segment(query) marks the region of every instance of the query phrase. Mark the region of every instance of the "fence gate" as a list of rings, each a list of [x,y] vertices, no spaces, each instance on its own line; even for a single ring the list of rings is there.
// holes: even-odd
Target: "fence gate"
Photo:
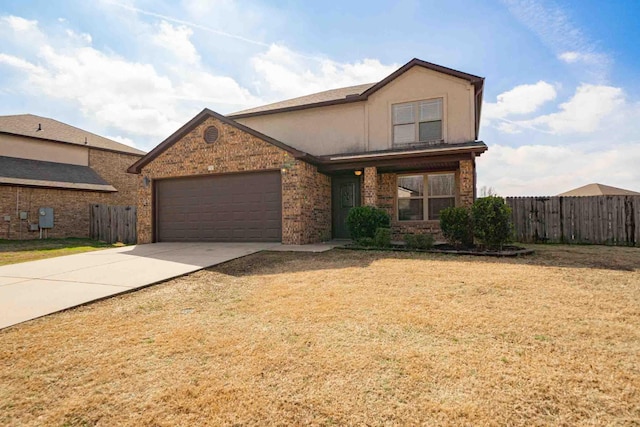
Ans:
[[[526,242],[574,243],[589,244],[602,244],[640,246],[640,196],[593,196],[589,197],[510,197],[505,200],[512,210],[512,220],[517,241]]]
[[[137,216],[137,211],[135,206],[115,206],[95,204],[90,206],[90,235],[92,239],[113,243],[120,242],[127,244],[133,244],[137,242],[136,224]]]

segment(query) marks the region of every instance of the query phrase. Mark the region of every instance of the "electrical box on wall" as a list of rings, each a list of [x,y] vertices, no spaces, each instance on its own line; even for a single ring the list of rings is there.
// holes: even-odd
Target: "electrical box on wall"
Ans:
[[[19,218],[22,220],[26,220],[28,217],[28,212],[24,211],[20,211],[22,212],[19,212]]]
[[[54,224],[54,213],[53,208],[45,207],[39,209],[39,227],[42,229],[46,229],[53,228]]]

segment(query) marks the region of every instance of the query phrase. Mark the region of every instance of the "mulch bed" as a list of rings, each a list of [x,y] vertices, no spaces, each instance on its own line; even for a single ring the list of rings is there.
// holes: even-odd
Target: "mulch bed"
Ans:
[[[534,254],[534,250],[512,245],[506,245],[500,250],[492,250],[478,246],[470,247],[458,247],[448,244],[436,244],[430,249],[412,249],[408,248],[402,243],[398,243],[392,242],[392,246],[387,248],[363,246],[354,243],[343,246],[345,249],[356,250],[398,251],[405,252],[440,253],[446,254],[484,256],[501,257],[515,257]]]

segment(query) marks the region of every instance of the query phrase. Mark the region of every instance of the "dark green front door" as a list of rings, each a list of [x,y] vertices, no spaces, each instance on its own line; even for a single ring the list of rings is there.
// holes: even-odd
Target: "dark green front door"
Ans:
[[[345,175],[343,176],[336,176],[332,177],[332,220],[333,238],[340,239],[348,239],[350,236],[346,223],[347,216],[351,208],[356,206],[360,206],[360,177],[352,175]]]

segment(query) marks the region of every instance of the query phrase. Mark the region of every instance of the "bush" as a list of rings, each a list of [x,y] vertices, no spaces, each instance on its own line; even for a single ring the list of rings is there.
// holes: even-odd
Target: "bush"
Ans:
[[[452,244],[456,246],[460,245],[467,246],[471,246],[473,243],[473,225],[470,210],[465,207],[449,207],[440,212],[440,224],[441,230],[445,238]]]
[[[405,234],[403,237],[404,240],[408,249],[432,249],[435,240],[432,234]]]
[[[511,210],[502,197],[490,196],[477,199],[472,206],[471,211],[474,233],[475,237],[482,243],[492,249],[501,249],[503,245],[511,240],[511,225],[510,220]]]
[[[382,228],[382,227],[377,229],[374,238],[376,247],[386,248],[391,246],[391,230],[388,228]]]
[[[372,247],[376,245],[376,240],[375,242],[374,238],[367,237],[363,237],[357,240],[357,244],[364,247]]]
[[[417,247],[419,249],[431,249],[434,245],[435,239],[433,235],[429,234],[420,234],[415,236]]]
[[[351,209],[347,217],[347,224],[351,237],[355,242],[365,237],[374,238],[376,231],[379,228],[388,228],[390,225],[390,215],[384,210],[370,206],[360,206]]]

